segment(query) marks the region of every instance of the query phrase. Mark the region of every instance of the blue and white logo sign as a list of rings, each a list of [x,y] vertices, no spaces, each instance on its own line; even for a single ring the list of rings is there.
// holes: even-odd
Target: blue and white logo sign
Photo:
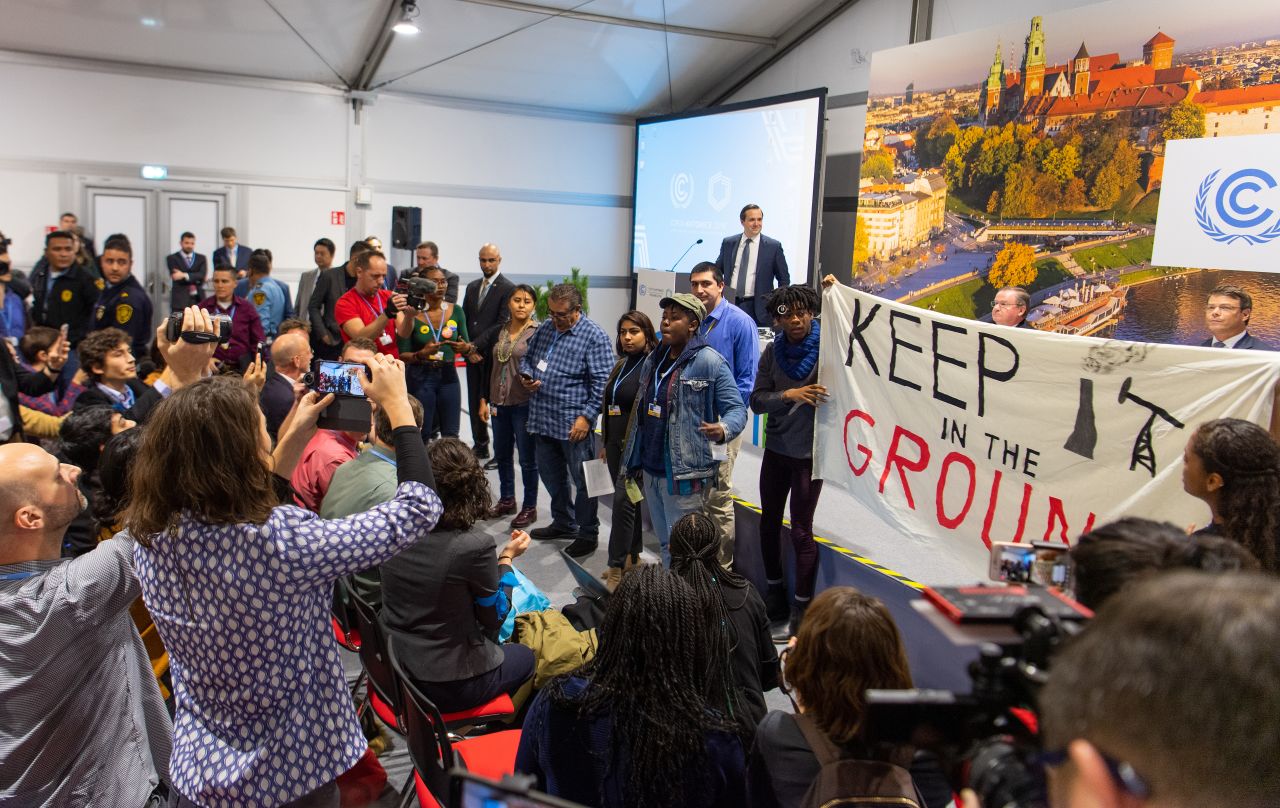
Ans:
[[[1203,180],[1197,193],[1195,203],[1196,220],[1202,231],[1213,240],[1230,244],[1238,240],[1251,244],[1263,244],[1280,236],[1280,217],[1274,209],[1260,205],[1256,200],[1259,192],[1276,188],[1277,182],[1268,171],[1256,168],[1246,168],[1235,171],[1218,182],[1222,170],[1214,170]]]
[[[1166,144],[1152,257],[1152,265],[1216,269],[1280,272],[1280,138],[1272,134],[1176,140]]]

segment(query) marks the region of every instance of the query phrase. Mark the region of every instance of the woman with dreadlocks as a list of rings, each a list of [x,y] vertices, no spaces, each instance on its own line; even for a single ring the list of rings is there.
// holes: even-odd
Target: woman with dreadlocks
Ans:
[[[1211,523],[1198,533],[1223,535],[1238,542],[1252,552],[1263,569],[1274,573],[1278,571],[1277,543],[1280,538],[1280,449],[1267,431],[1256,424],[1241,419],[1226,418],[1205,422],[1193,433],[1186,446],[1184,454],[1183,486],[1186,492],[1204,501],[1211,509]]]
[[[816,408],[827,400],[826,388],[816,382],[821,324],[816,318],[821,306],[816,290],[806,285],[790,285],[773,292],[768,309],[773,313],[777,334],[761,355],[749,406],[754,412],[767,414],[765,449],[759,480],[761,504],[760,542],[768,584],[765,600],[768,618],[776,623],[790,618],[787,628],[773,638],[782,641],[796,634],[801,618],[813,595],[819,557],[811,526],[824,481],[812,479],[812,449]],[[791,513],[790,539],[795,559],[795,589],[788,609],[782,566],[781,527],[788,494]]]
[[[516,757],[515,770],[536,776],[538,790],[582,804],[604,808],[662,808],[666,806],[720,806],[738,808],[745,803],[744,750],[731,722],[707,704],[708,681],[723,681],[724,673],[713,663],[702,606],[692,588],[658,565],[645,565],[625,575],[610,600],[601,628],[596,658],[577,672],[553,680],[534,699],[525,722]]]
[[[692,587],[698,596],[706,620],[711,663],[723,674],[723,680],[710,682],[709,702],[740,724],[748,741],[766,712],[764,692],[778,685],[779,663],[763,601],[753,586],[739,574],[723,567],[719,560],[719,532],[715,522],[702,512],[683,516],[673,527],[671,537],[672,571]],[[720,661],[730,660],[727,669]]]

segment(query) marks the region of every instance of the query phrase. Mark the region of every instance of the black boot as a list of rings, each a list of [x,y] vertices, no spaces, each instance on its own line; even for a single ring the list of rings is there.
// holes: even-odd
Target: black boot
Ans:
[[[765,598],[766,613],[770,623],[785,621],[788,617],[789,611],[788,600],[784,584],[780,583],[769,583]]]
[[[588,556],[596,551],[598,543],[597,539],[593,537],[579,536],[564,550],[568,555],[575,558],[580,558]]]
[[[780,625],[776,627],[771,637],[775,644],[786,644],[793,637],[797,635],[804,613],[808,606],[808,601],[794,603],[791,605],[789,618],[785,627]]]

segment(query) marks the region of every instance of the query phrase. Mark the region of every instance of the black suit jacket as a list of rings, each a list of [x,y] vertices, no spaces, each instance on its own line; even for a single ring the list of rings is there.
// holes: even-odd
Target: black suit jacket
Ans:
[[[307,304],[308,319],[312,328],[312,347],[322,345],[319,336],[322,329],[330,334],[337,346],[342,346],[341,331],[335,317],[335,310],[338,299],[347,291],[346,278],[346,263],[320,272]]]
[[[170,296],[170,311],[179,311],[196,304],[205,297],[203,287],[208,271],[207,256],[194,252],[191,268],[189,270],[180,250],[166,257],[166,267],[168,272],[178,271],[187,273],[188,277],[187,281],[173,281]]]
[[[260,394],[260,406],[264,414],[269,435],[274,439],[278,437],[279,428],[291,409],[294,401],[293,384],[291,380],[272,369],[268,373],[262,390]]]
[[[1277,349],[1268,343],[1253,336],[1246,331],[1240,340],[1234,345],[1234,349],[1244,349],[1270,351],[1274,351]],[[1212,336],[1200,343],[1200,347],[1211,347],[1214,340]]]
[[[13,427],[13,435],[20,439],[23,435],[22,424],[19,408],[19,392],[33,396],[39,396],[53,390],[55,382],[46,373],[28,371],[15,360],[6,346],[0,346],[0,390],[8,401]]]
[[[466,287],[463,306],[467,319],[467,328],[469,337],[473,342],[484,335],[486,331],[506,323],[509,319],[508,301],[515,285],[501,273],[494,281],[483,302],[478,302],[482,277],[471,282]]]
[[[452,682],[490,672],[503,662],[503,650],[495,640],[501,624],[495,609],[480,609],[475,600],[492,596],[499,590],[500,569],[494,554],[494,538],[481,530],[459,531],[437,530],[407,548],[380,566],[383,607],[380,618],[412,678],[425,682]]]
[[[138,423],[143,423],[154,408],[163,399],[158,390],[136,379],[130,379],[127,384],[134,394],[135,401],[133,406],[121,412],[125,417]],[[83,391],[77,398],[73,407],[73,412],[94,406],[105,406],[116,409],[116,401],[96,387],[92,385]]]
[[[225,263],[238,270],[247,268],[249,258],[251,257],[252,251],[250,248],[238,243],[236,247],[236,251],[234,256],[228,256],[228,252],[225,246],[217,248],[213,254],[213,265],[215,268],[221,264]]]
[[[758,245],[752,244],[757,251],[754,287],[746,296],[754,298],[752,310],[748,311],[760,325],[772,325],[773,319],[768,310],[768,299],[773,290],[790,284],[789,271],[781,243],[763,234],[758,237]],[[736,284],[733,279],[734,267],[743,235],[739,233],[723,239],[716,264],[723,274],[727,293],[736,298]]]

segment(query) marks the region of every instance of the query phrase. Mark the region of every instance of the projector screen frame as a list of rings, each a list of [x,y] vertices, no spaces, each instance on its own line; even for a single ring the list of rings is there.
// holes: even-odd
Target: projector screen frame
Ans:
[[[811,99],[817,99],[817,122],[809,242],[807,246],[806,269],[809,284],[817,286],[819,273],[818,258],[825,177],[826,106],[828,87],[818,87],[807,90],[677,113],[637,118],[633,127],[632,190],[632,213],[629,233],[627,262],[630,278],[630,308],[637,308],[635,252],[635,235],[639,173],[640,126],[740,111]]]

